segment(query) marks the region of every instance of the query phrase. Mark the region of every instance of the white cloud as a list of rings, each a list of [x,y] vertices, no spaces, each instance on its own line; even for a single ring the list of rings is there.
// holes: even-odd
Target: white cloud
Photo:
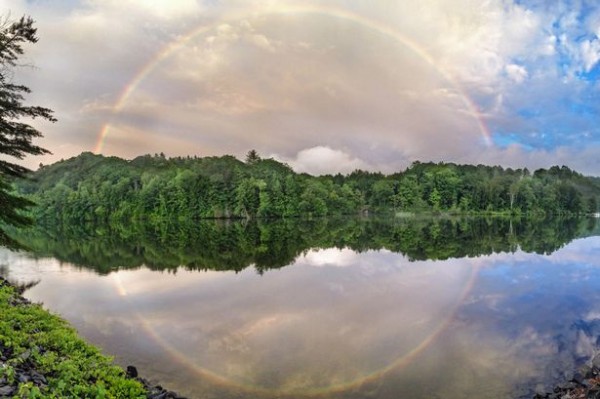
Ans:
[[[314,175],[342,173],[349,173],[357,169],[368,170],[374,168],[364,161],[340,150],[336,150],[325,146],[317,146],[299,151],[294,159],[287,160],[283,158],[297,173],[306,173]],[[282,157],[275,156],[277,159]]]
[[[147,18],[167,19],[187,17],[204,11],[204,7],[201,6],[201,2],[196,0],[179,0],[175,1],[169,0],[90,0],[85,3],[92,11],[101,13],[108,12],[116,14],[126,11],[138,15],[142,14]]]
[[[308,252],[301,258],[295,261],[296,262],[318,267],[328,266],[339,267],[345,267],[355,265],[359,256],[355,251],[346,248],[342,249],[332,248],[322,249],[312,250]]]
[[[510,64],[505,67],[507,75],[508,75],[510,79],[511,79],[517,83],[522,83],[528,76],[527,70],[523,66],[514,64]]]
[[[597,38],[593,40],[586,40],[581,43],[581,55],[584,66],[584,71],[588,72],[597,64],[600,59],[600,42]]]
[[[556,52],[556,45],[557,39],[555,35],[548,35],[544,41],[541,44],[539,48],[539,54],[543,56],[551,56],[555,54]]]
[[[259,47],[270,52],[274,52],[275,50],[274,46],[273,45],[270,40],[266,38],[266,36],[259,34],[254,34],[250,36],[250,41]]]

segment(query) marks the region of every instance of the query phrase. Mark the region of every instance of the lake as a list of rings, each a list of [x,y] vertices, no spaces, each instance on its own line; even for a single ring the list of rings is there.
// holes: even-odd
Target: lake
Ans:
[[[179,226],[162,233],[116,226],[54,232],[29,232],[24,236],[32,251],[16,253],[0,249],[0,271],[14,282],[40,282],[25,292],[25,296],[67,319],[86,338],[123,365],[135,364],[142,375],[191,398],[502,398],[529,397],[569,378],[574,369],[600,351],[600,230],[595,219],[557,219],[541,221],[472,218],[456,219],[401,218],[388,220],[368,219],[260,222],[208,222],[193,226]]]

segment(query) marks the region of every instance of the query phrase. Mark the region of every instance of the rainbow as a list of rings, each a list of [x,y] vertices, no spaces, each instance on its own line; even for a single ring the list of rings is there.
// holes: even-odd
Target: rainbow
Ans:
[[[437,71],[458,93],[464,105],[476,122],[484,143],[488,147],[492,145],[491,134],[482,117],[476,104],[471,100],[462,87],[451,75],[437,65],[433,57],[418,44],[412,40],[404,36],[390,26],[383,23],[343,9],[328,6],[303,4],[298,6],[282,5],[266,9],[258,13],[250,13],[243,17],[251,17],[277,15],[320,15],[355,23],[390,39],[407,48]],[[209,25],[194,28],[175,40],[166,45],[147,63],[139,70],[118,96],[112,108],[112,115],[117,115],[121,112],[128,100],[140,85],[162,62],[181,49],[191,40],[196,37],[212,30],[224,23],[232,23],[244,19],[239,16],[235,18],[225,19]],[[94,149],[94,153],[102,153],[106,142],[111,130],[111,121],[107,121],[102,127],[98,135]]]

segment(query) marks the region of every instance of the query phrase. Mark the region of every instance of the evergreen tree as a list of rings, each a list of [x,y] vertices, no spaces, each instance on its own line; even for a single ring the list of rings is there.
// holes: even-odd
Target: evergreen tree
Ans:
[[[247,164],[251,165],[255,164],[261,160],[261,159],[256,150],[252,149],[253,150],[248,151],[245,161]]]
[[[0,154],[4,156],[0,163],[0,244],[14,248],[19,247],[18,243],[9,237],[6,233],[4,227],[8,225],[19,226],[29,224],[30,220],[18,212],[33,204],[32,203],[11,193],[11,181],[15,178],[23,177],[29,170],[23,166],[4,160],[8,157],[22,159],[27,155],[38,155],[50,152],[33,144],[32,139],[43,136],[37,129],[26,123],[20,122],[22,118],[33,119],[38,118],[54,121],[51,110],[43,107],[24,105],[24,95],[30,92],[29,88],[12,82],[14,68],[18,66],[17,60],[24,53],[23,44],[37,42],[36,30],[33,26],[33,20],[29,17],[23,17],[13,22],[6,20],[0,27]]]

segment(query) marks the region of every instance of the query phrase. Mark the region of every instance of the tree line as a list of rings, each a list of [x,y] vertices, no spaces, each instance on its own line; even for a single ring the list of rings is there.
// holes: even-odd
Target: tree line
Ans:
[[[76,224],[144,223],[158,230],[165,230],[184,221],[198,221],[202,219],[260,219],[333,216],[372,213],[429,213],[537,215],[571,215],[597,213],[600,179],[584,176],[564,166],[533,171],[480,165],[458,165],[451,163],[414,163],[404,171],[389,175],[358,170],[346,175],[314,176],[296,173],[287,165],[272,159],[263,159],[254,151],[250,151],[244,163],[232,156],[210,157],[184,157],[166,158],[164,154],[146,155],[130,160],[87,153],[40,168],[27,179],[19,181],[16,187],[19,194],[38,204],[30,213],[41,225]]]

